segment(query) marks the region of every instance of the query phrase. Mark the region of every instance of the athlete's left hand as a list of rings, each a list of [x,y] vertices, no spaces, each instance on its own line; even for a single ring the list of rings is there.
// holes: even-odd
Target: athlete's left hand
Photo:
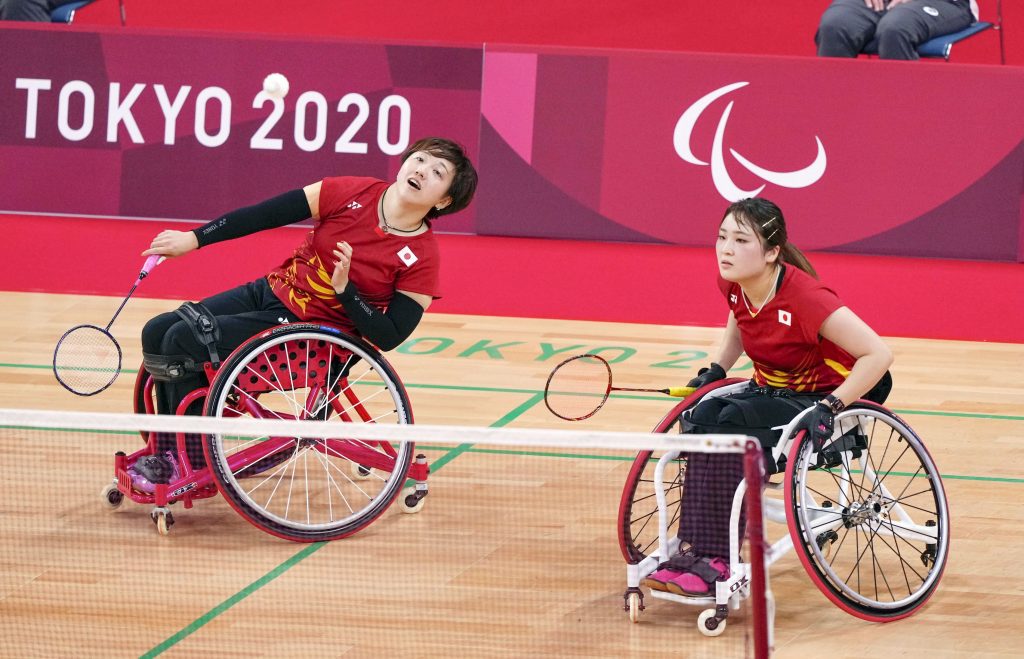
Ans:
[[[337,243],[337,248],[332,252],[337,260],[331,278],[331,284],[335,291],[339,294],[343,292],[348,284],[353,249],[347,242],[342,241]]]
[[[832,438],[834,427],[834,415],[830,407],[822,401],[814,405],[801,419],[796,429],[805,429],[813,444],[815,452],[819,452],[827,441]]]

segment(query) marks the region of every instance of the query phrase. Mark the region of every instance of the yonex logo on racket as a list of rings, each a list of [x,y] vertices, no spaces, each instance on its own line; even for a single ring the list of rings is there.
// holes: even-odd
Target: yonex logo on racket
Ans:
[[[757,196],[769,183],[785,188],[805,188],[817,182],[824,175],[827,160],[824,146],[816,135],[817,153],[812,163],[803,169],[787,172],[777,172],[766,169],[748,160],[731,147],[729,152],[737,162],[750,172],[766,182],[753,190],[743,190],[732,180],[725,165],[724,150],[725,131],[733,105],[731,100],[719,119],[711,149],[710,160],[712,180],[718,193],[730,203],[744,198]],[[693,165],[709,167],[709,163],[695,156],[691,147],[691,140],[694,127],[703,113],[715,100],[750,83],[736,82],[712,91],[695,102],[682,113],[674,129],[673,145],[680,158]]]

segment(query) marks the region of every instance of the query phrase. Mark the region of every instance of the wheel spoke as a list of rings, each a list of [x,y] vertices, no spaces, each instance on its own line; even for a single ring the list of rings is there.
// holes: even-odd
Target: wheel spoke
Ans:
[[[249,521],[277,535],[308,540],[329,539],[354,532],[380,515],[401,490],[412,455],[412,444],[353,438],[344,426],[368,423],[410,423],[409,403],[403,387],[383,358],[371,347],[338,335],[297,326],[281,328],[251,340],[232,354],[211,384],[207,411],[220,416],[248,416],[271,419],[308,419],[337,422],[337,430],[324,437],[223,436],[210,438],[211,469],[220,489]]]

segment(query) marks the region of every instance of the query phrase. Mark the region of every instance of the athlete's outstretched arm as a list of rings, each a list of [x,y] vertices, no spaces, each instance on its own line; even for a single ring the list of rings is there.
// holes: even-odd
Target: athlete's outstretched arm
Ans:
[[[293,190],[254,205],[234,210],[192,231],[164,230],[154,238],[149,249],[143,252],[143,256],[158,255],[171,257],[180,256],[203,246],[298,222],[315,216],[311,203],[318,205],[320,183],[305,188]]]

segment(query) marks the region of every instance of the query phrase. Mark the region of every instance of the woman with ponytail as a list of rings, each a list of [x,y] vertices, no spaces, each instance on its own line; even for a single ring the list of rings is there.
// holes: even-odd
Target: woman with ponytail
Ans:
[[[779,430],[807,407],[815,407],[800,422],[814,440],[823,441],[831,436],[833,417],[847,404],[864,397],[882,403],[892,383],[887,371],[893,359],[889,348],[871,328],[846,307],[832,290],[820,282],[810,262],[789,240],[783,213],[773,202],[752,197],[730,204],[719,227],[716,250],[720,289],[729,307],[725,332],[715,361],[688,384],[699,388],[724,378],[744,351],[754,364],[751,386],[741,393],[705,399],[683,415],[683,432],[741,434],[757,437],[770,458],[770,450],[779,440]],[[714,582],[728,577],[730,512],[734,493],[744,474],[740,455],[694,454],[688,458],[680,515],[681,552],[662,565],[643,582],[652,589],[697,596],[714,595]],[[767,464],[769,474],[779,466]]]

